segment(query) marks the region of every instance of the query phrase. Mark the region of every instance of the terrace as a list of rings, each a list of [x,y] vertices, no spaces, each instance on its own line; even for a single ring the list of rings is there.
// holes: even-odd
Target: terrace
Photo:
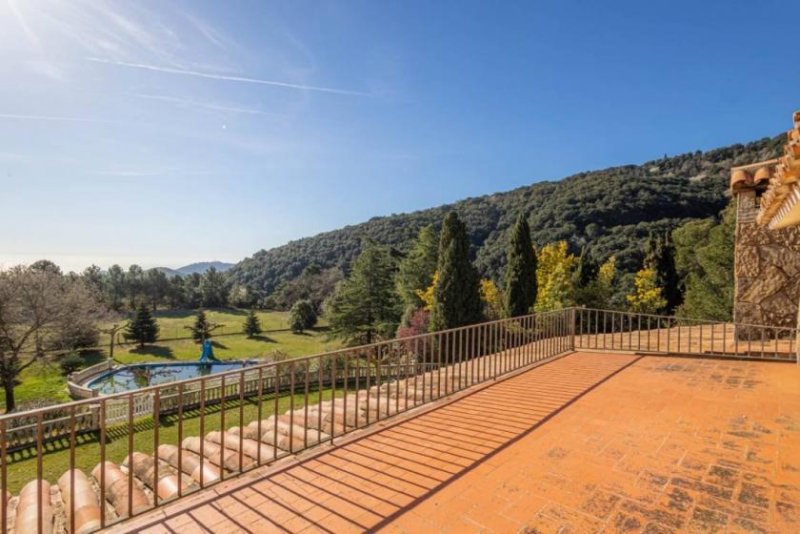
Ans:
[[[800,504],[800,374],[794,350],[795,329],[702,322],[602,310],[567,309],[366,346],[74,403],[65,408],[71,417],[90,406],[99,413],[98,439],[79,442],[73,429],[66,438],[71,467],[61,476],[48,476],[49,452],[59,447],[58,437],[36,432],[32,465],[20,496],[2,500],[3,529],[21,532],[86,532],[109,527],[115,532],[358,531],[627,531],[670,532],[696,530],[794,531]],[[15,460],[7,448],[12,418],[2,418],[2,491],[8,491]],[[132,416],[135,407],[146,404],[152,412],[147,440],[140,439],[142,421]],[[200,410],[199,438],[192,436],[185,413]],[[106,414],[130,413],[127,422],[105,425]],[[46,420],[47,408],[31,415],[39,427]],[[121,448],[107,441],[114,431],[123,435]]]

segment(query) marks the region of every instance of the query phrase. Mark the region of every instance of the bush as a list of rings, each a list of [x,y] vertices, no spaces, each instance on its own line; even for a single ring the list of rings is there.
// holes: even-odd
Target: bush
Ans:
[[[292,307],[290,311],[289,324],[290,329],[295,333],[300,333],[314,326],[317,321],[317,315],[316,310],[310,300],[298,300]]]
[[[84,367],[85,363],[84,359],[79,354],[75,353],[71,353],[66,355],[60,360],[59,364],[63,374],[68,375]]]

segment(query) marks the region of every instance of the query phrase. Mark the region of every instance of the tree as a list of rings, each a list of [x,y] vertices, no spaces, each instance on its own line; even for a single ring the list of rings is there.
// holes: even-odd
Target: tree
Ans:
[[[166,298],[169,306],[172,308],[180,308],[187,307],[187,303],[186,292],[183,278],[179,275],[174,275],[169,278]]]
[[[16,406],[14,390],[21,372],[44,356],[37,346],[36,340],[50,335],[60,324],[77,317],[96,317],[101,313],[102,307],[96,294],[92,292],[81,278],[66,277],[49,269],[40,270],[19,266],[0,272],[0,380],[5,393],[6,411],[13,411]]]
[[[438,252],[438,236],[432,224],[421,229],[405,258],[400,262],[396,280],[398,292],[406,310],[414,310],[423,306],[419,292],[423,291],[432,286],[433,278],[437,268]]]
[[[113,309],[117,311],[121,310],[123,305],[124,299],[127,292],[125,271],[119,265],[115,264],[110,267],[104,282],[104,293],[107,304]]]
[[[317,323],[317,315],[316,310],[313,304],[310,300],[304,299],[296,302],[292,307],[290,311],[289,322],[290,329],[295,333],[302,333],[303,331],[312,327]]]
[[[675,230],[672,235],[676,251],[675,260],[677,269],[685,286],[683,302],[675,314],[684,317],[725,321],[731,320],[733,305],[734,281],[733,277],[736,215],[735,204],[731,203],[722,213],[719,220],[710,219],[698,221],[690,221]]]
[[[136,341],[141,348],[147,343],[153,343],[158,339],[159,327],[146,305],[142,302],[137,309],[132,320],[128,322],[125,333],[126,338]]]
[[[142,297],[144,292],[144,270],[138,265],[135,264],[130,266],[125,277],[125,283],[129,301],[129,305],[131,309],[136,309],[139,304],[140,297]]]
[[[355,261],[350,276],[338,285],[326,307],[332,335],[341,339],[351,345],[368,344],[378,339],[391,337],[396,330],[400,317],[402,305],[395,290],[394,277],[396,268],[395,261],[387,249],[367,240],[361,253]]]
[[[252,338],[262,333],[262,328],[259,319],[256,314],[254,310],[250,310],[243,325],[243,333],[247,335],[248,338]]]
[[[616,261],[616,257],[612,255],[596,270],[595,277],[586,283],[578,284],[579,277],[576,272],[575,300],[577,304],[592,308],[608,308],[613,307],[611,303],[614,292],[614,282],[617,277]]]
[[[586,246],[582,248],[581,253],[577,260],[577,264],[574,271],[574,282],[576,289],[588,286],[595,280],[598,274],[598,266],[590,250]]]
[[[656,283],[662,290],[662,295],[666,302],[664,311],[671,315],[681,302],[680,282],[674,261],[674,248],[669,238],[669,233],[662,238],[651,235],[647,244],[644,265],[656,272]]]
[[[435,271],[430,284],[426,289],[422,290],[417,290],[417,296],[421,303],[423,310],[429,312],[433,309],[434,295],[434,289],[438,281],[439,277],[438,271]]]
[[[148,299],[153,310],[156,310],[159,304],[162,304],[165,300],[169,290],[169,281],[165,273],[157,269],[150,269],[145,273],[144,282],[144,291]]]
[[[35,262],[30,265],[30,269],[34,271],[45,272],[49,272],[53,274],[59,275],[63,275],[61,268],[53,262],[47,259],[43,259]]]
[[[227,301],[230,305],[239,308],[248,308],[253,306],[257,300],[255,293],[249,290],[245,284],[234,284],[231,288],[228,294]]]
[[[483,312],[485,317],[490,320],[497,320],[503,318],[506,314],[506,309],[502,292],[492,280],[483,278],[480,282],[480,294],[483,305]]]
[[[511,233],[508,246],[505,282],[505,309],[509,316],[516,317],[530,313],[536,301],[538,288],[536,275],[537,263],[536,253],[531,241],[529,226],[525,217],[520,216]]]
[[[213,331],[218,328],[224,325],[216,323],[211,323],[208,319],[205,312],[202,310],[198,310],[193,325],[184,327],[191,331],[192,338],[197,342],[201,343],[210,338]]]
[[[200,273],[195,272],[184,278],[184,286],[185,304],[187,308],[197,308],[203,305],[203,295],[201,288],[203,277]]]
[[[575,256],[569,253],[566,240],[545,245],[538,254],[537,280],[538,286],[538,297],[535,307],[536,311],[547,311],[567,307],[573,304],[574,291],[572,275],[576,260]]]
[[[430,311],[423,309],[416,309],[410,316],[406,325],[401,325],[398,329],[396,336],[398,338],[402,338],[420,335],[427,333],[429,330]]]
[[[202,298],[203,306],[208,307],[219,307],[225,305],[227,296],[225,276],[214,267],[212,265],[205,273],[200,284],[200,290],[202,294]]]
[[[482,319],[482,305],[480,297],[479,276],[469,257],[469,243],[466,227],[455,212],[450,212],[445,218],[441,235],[437,271],[439,276],[433,291],[433,305],[431,311],[431,328],[436,331],[477,323]]]
[[[84,269],[81,275],[87,286],[99,294],[102,294],[104,287],[104,276],[100,267],[94,264]]]
[[[667,305],[667,301],[662,295],[662,289],[658,284],[658,273],[651,267],[645,267],[636,273],[635,282],[635,292],[626,297],[631,311],[638,313],[656,314],[662,311]]]

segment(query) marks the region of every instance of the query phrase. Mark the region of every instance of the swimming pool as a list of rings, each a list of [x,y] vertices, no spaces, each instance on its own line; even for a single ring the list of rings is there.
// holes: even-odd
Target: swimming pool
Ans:
[[[98,376],[89,381],[85,386],[104,395],[134,390],[149,386],[205,376],[217,373],[239,369],[252,365],[255,362],[245,361],[226,361],[210,363],[188,362],[162,364],[164,363],[150,363],[130,365],[114,369]]]

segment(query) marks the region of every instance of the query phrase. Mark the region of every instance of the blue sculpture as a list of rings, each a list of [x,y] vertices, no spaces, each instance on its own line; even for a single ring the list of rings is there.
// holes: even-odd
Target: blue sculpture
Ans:
[[[200,358],[200,363],[205,363],[218,362],[219,360],[214,356],[212,344],[210,340],[205,340],[203,343],[203,347],[202,354]]]

